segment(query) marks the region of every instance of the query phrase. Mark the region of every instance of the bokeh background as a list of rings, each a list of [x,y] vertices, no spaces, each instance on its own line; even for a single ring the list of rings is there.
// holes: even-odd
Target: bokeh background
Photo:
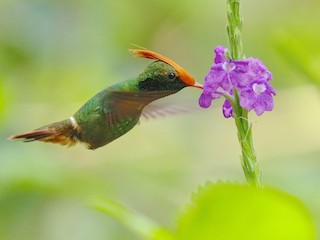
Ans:
[[[83,145],[67,148],[51,144],[6,141],[10,135],[20,133],[69,117],[86,101],[100,90],[116,82],[136,76],[149,64],[149,60],[132,58],[128,52],[134,43],[161,53],[173,59],[186,68],[201,83],[213,60],[213,46],[218,45],[227,45],[225,7],[225,1],[195,1],[119,0],[115,1],[55,0],[1,0],[0,8],[0,240],[63,240],[138,239],[117,221],[94,210],[90,205],[90,199],[99,196],[107,196],[125,204],[165,226],[173,227],[178,214],[190,200],[191,195],[199,185],[209,181],[226,180],[238,182],[245,182],[239,159],[240,151],[237,141],[236,130],[232,119],[224,119],[221,113],[221,101],[208,110],[198,110],[192,113],[149,121],[144,121],[125,136],[96,151],[87,150]],[[320,3],[316,0],[286,0],[257,1],[241,0],[244,19],[243,43],[245,55],[261,58],[273,73],[273,85],[277,90],[274,111],[266,113],[260,117],[250,114],[253,125],[255,147],[263,174],[263,183],[283,190],[301,199],[309,209],[319,230],[320,225]],[[184,103],[197,108],[197,100],[201,92],[197,89],[185,89],[171,98],[172,103]]]

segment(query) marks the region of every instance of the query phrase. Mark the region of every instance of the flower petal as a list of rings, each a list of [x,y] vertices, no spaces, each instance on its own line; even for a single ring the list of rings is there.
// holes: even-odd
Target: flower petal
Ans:
[[[263,78],[265,80],[270,81],[272,78],[272,74],[263,63],[260,59],[249,57],[251,58],[248,58],[249,63],[251,71],[254,73],[259,77]]]
[[[249,111],[251,111],[253,108],[253,106],[256,100],[255,95],[254,96],[253,92],[248,91],[244,91],[240,93],[240,106],[248,110]]]
[[[267,93],[269,93],[275,95],[276,95],[276,92],[274,88],[268,83],[267,85],[266,83],[267,89]]]
[[[249,71],[249,61],[247,60],[234,60],[233,62],[236,66],[235,72],[236,71],[238,73],[245,73]]]
[[[274,104],[273,99],[271,95],[272,94],[265,94],[261,97],[263,97],[263,99],[265,106],[265,110],[268,111],[272,111]]]
[[[265,109],[265,104],[257,103],[255,104],[254,105],[254,110],[258,116],[262,115],[264,113]]]
[[[205,83],[212,85],[217,84],[223,80],[226,76],[226,73],[222,70],[211,69],[209,73],[206,75],[205,79]]]
[[[212,98],[210,97],[211,96],[203,93],[202,93],[199,99],[199,105],[203,108],[207,108],[211,106]]]

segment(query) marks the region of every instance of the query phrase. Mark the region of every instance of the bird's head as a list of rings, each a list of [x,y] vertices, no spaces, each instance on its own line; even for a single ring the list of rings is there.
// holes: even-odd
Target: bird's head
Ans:
[[[203,85],[196,82],[194,78],[184,69],[179,65],[172,60],[162,55],[152,51],[139,49],[137,50],[130,50],[132,54],[139,57],[152,59],[157,60],[150,64],[146,69],[140,76],[141,80],[139,84],[139,89],[143,91],[160,91],[167,90],[178,91],[185,87],[189,86],[199,88],[203,88]]]

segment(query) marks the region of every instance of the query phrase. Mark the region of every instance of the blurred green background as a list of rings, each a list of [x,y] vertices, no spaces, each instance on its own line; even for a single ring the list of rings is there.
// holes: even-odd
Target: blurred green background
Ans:
[[[119,0],[115,1],[55,0],[1,0],[0,9],[0,240],[31,239],[35,240],[110,239],[137,239],[116,221],[91,208],[88,203],[94,196],[107,196],[124,203],[166,226],[173,227],[178,214],[189,201],[191,194],[199,185],[207,181],[226,180],[245,182],[239,159],[240,151],[237,141],[236,130],[232,119],[225,120],[221,113],[221,104],[207,110],[149,121],[144,121],[125,136],[100,149],[91,152],[81,145],[68,149],[54,144],[34,143],[25,144],[6,140],[10,135],[25,132],[49,123],[69,117],[86,101],[97,92],[111,84],[138,75],[151,61],[131,57],[127,50],[134,43],[164,54],[185,67],[201,83],[213,60],[213,46],[218,45],[227,45],[225,7],[225,1],[193,1]],[[320,3],[316,0],[249,1],[241,0],[244,19],[243,43],[245,55],[261,58],[273,73],[273,85],[277,90],[274,111],[266,113],[261,117],[250,114],[253,125],[255,147],[263,174],[263,183],[283,190],[301,199],[309,209],[320,229],[320,20]],[[172,103],[181,102],[196,106],[200,91],[196,89],[186,89],[171,97]]]

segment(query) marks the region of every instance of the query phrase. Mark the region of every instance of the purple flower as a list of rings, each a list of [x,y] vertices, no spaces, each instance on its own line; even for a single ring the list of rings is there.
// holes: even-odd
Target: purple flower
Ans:
[[[212,100],[219,98],[226,93],[230,93],[233,88],[234,87],[239,85],[239,79],[242,79],[242,81],[247,81],[247,74],[246,74],[249,70],[249,61],[244,60],[236,61],[226,60],[225,55],[225,49],[219,46],[215,50],[216,55],[215,60],[215,64],[211,68],[209,72],[205,77],[204,90],[199,100],[199,105],[204,108],[208,108],[211,104]]]
[[[254,110],[258,116],[264,113],[264,111],[271,111],[273,108],[273,101],[272,94],[276,95],[275,91],[269,83],[264,79],[260,79],[252,82],[244,89],[241,91],[240,96],[240,104],[241,106],[249,111],[253,109],[255,109]]]
[[[251,57],[244,60],[227,60],[225,53],[227,49],[221,46],[217,46],[214,50],[215,54],[214,63],[209,72],[206,76],[203,91],[199,99],[199,105],[204,108],[210,107],[212,100],[219,98],[225,94],[233,95],[232,91],[235,87],[240,94],[240,102],[241,106],[249,111],[253,109],[260,116],[264,111],[268,111],[272,110],[273,106],[272,94],[275,95],[275,91],[268,82],[272,79],[272,74],[259,59],[256,59]],[[233,110],[229,101],[225,101],[223,105],[223,113],[226,118],[233,117]]]

